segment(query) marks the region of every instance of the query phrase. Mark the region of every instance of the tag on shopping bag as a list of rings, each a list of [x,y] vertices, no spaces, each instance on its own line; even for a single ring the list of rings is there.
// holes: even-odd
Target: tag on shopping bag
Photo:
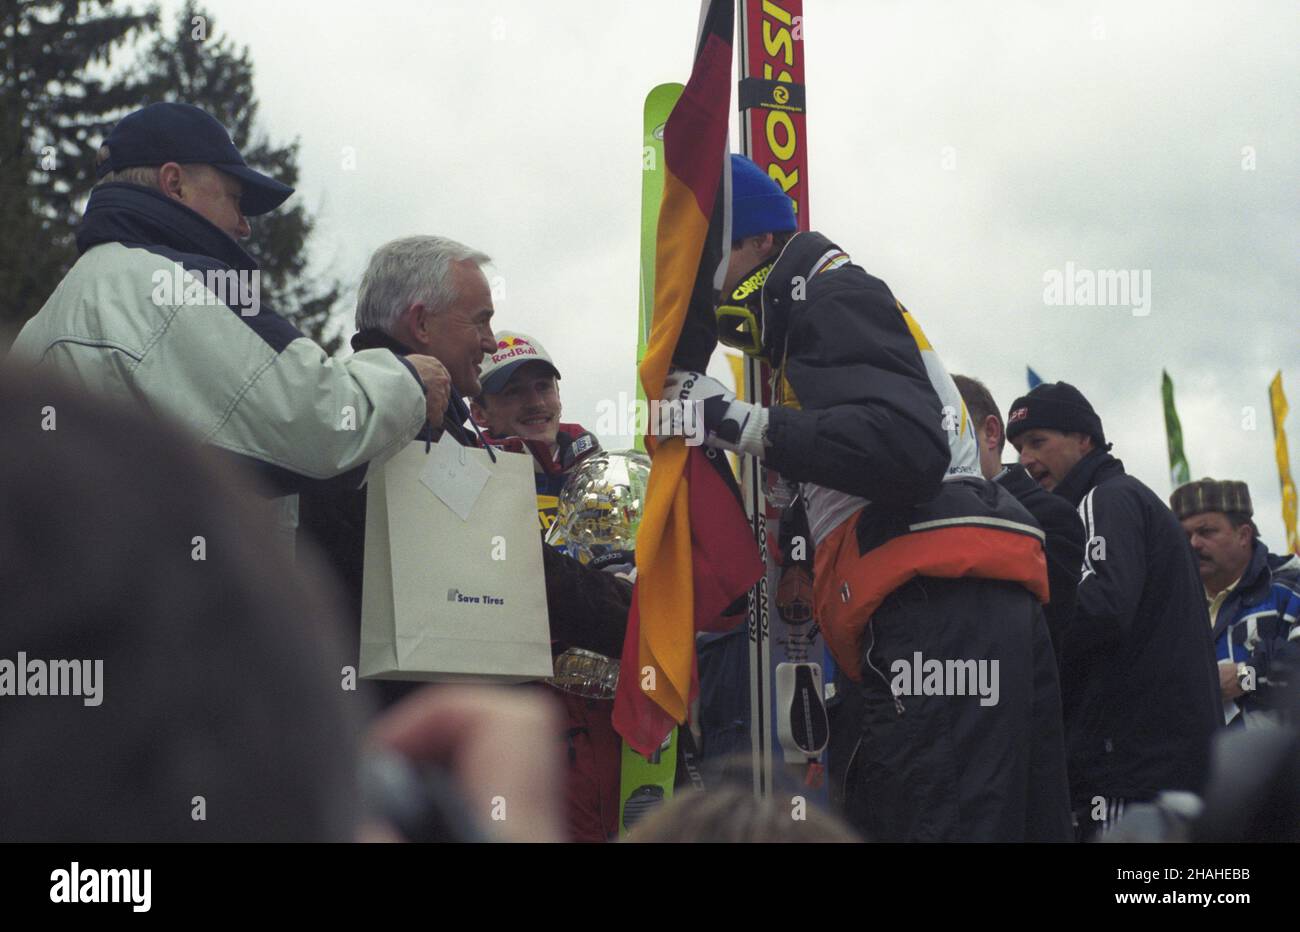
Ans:
[[[464,521],[468,520],[474,505],[491,475],[491,471],[475,458],[468,456],[467,448],[458,443],[445,432],[439,441],[431,446],[419,476],[421,482],[435,494]]]

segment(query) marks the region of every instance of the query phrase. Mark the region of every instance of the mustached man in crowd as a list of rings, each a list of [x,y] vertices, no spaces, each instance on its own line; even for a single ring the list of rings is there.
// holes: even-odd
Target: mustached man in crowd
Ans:
[[[1276,718],[1273,698],[1276,661],[1289,646],[1300,650],[1300,556],[1270,554],[1255,526],[1249,489],[1243,481],[1204,479],[1182,485],[1170,496],[1171,507],[1183,526],[1197,561],[1212,629],[1225,724],[1249,728],[1273,724]]]

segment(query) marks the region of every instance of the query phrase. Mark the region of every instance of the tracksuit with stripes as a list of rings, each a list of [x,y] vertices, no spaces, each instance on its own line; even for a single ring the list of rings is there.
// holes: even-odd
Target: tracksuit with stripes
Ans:
[[[1064,634],[1060,667],[1071,797],[1079,837],[1086,839],[1102,832],[1127,803],[1150,799],[1163,790],[1201,791],[1208,775],[1211,739],[1222,718],[1210,625],[1197,564],[1181,525],[1166,505],[1145,485],[1125,473],[1122,462],[1100,448],[1086,455],[1053,491],[1077,506],[1085,528],[1085,550],[1075,615]]]

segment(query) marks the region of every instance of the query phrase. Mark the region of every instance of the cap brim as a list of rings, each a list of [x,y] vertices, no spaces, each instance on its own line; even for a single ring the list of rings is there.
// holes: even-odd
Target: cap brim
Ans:
[[[530,364],[537,364],[548,367],[553,375],[559,380],[560,374],[557,368],[551,363],[543,359],[535,358],[527,358],[513,361],[497,369],[481,380],[483,394],[495,394],[503,390],[513,373],[523,366]]]
[[[244,184],[240,205],[244,216],[257,216],[271,211],[278,207],[293,193],[294,189],[246,166],[223,164],[214,166],[223,172],[239,179]]]

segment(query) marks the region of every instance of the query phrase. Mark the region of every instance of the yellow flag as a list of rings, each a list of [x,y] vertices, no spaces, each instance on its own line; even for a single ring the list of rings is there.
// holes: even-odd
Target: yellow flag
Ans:
[[[1284,423],[1288,410],[1288,404],[1282,388],[1282,378],[1280,369],[1271,383],[1269,389],[1275,439],[1276,457],[1281,487],[1283,519],[1289,552],[1300,554],[1300,542],[1297,538],[1297,494],[1295,485],[1290,472],[1289,459]]]

